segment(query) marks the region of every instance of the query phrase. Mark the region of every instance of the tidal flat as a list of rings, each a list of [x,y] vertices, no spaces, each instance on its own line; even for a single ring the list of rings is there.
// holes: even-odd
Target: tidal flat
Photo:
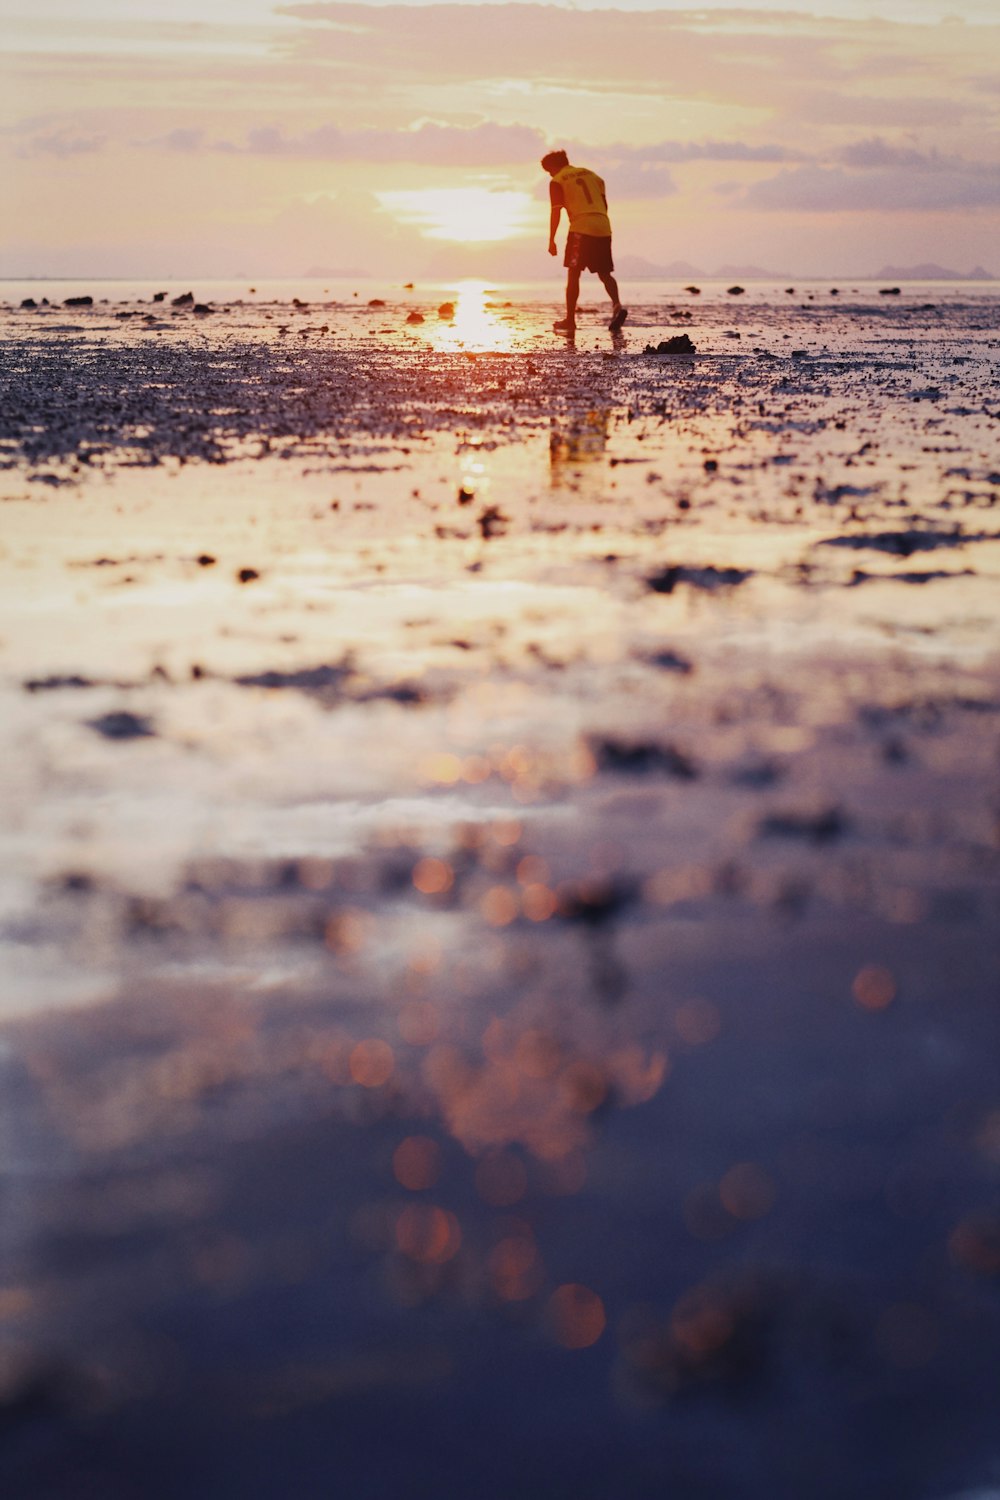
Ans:
[[[989,289],[643,292],[614,338],[592,305],[571,345],[549,331],[556,305],[475,284],[450,294],[389,291],[377,298],[216,298],[207,313],[115,293],[86,307],[0,305],[0,963],[0,1482],[6,1500],[269,1500],[281,1496],[583,1500],[943,1500],[1000,1495],[1000,899],[1000,293]],[[686,331],[694,354],[645,352]]]

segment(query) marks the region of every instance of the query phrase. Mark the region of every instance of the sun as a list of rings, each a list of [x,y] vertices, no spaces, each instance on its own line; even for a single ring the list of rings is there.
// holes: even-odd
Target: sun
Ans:
[[[538,209],[530,194],[520,190],[479,187],[458,187],[378,192],[377,196],[384,207],[402,222],[416,226],[428,238],[473,243],[497,242],[518,237],[537,228]]]

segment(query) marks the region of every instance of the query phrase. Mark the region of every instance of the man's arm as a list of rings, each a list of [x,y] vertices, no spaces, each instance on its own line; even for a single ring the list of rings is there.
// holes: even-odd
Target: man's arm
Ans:
[[[557,183],[550,182],[550,224],[548,254],[555,256],[557,252],[555,238],[560,220],[563,204],[563,196],[561,188]]]
[[[550,210],[550,223],[548,253],[554,256],[558,253],[555,238],[559,224],[562,211],[561,205],[553,203]]]

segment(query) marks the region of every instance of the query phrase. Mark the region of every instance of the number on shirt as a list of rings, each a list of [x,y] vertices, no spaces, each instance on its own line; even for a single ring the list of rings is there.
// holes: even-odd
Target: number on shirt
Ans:
[[[588,205],[593,205],[593,198],[590,191],[585,174],[580,173],[576,176],[575,181],[584,194]]]

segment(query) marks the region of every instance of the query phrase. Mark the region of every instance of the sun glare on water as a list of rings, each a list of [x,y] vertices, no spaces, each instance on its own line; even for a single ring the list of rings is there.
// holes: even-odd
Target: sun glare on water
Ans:
[[[436,324],[427,325],[425,336],[433,346],[442,351],[471,350],[482,352],[504,352],[514,346],[515,333],[511,321],[503,316],[490,299],[485,282],[469,279],[457,283],[453,317]]]
[[[461,187],[386,191],[377,194],[383,206],[403,222],[419,228],[426,237],[470,243],[495,242],[514,238],[536,227],[537,206],[527,192],[516,190],[493,190],[483,187]]]

